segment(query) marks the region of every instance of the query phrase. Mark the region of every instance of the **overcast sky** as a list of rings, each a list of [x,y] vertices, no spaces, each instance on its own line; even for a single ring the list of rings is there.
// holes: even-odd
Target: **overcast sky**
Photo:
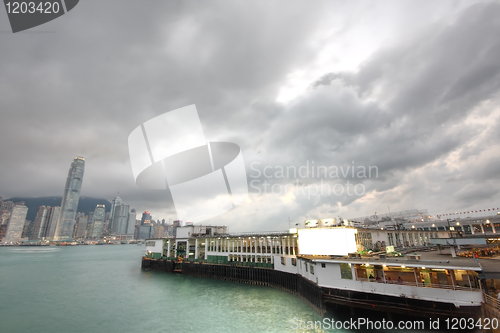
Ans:
[[[0,195],[6,198],[14,196],[61,196],[70,164],[74,156],[83,156],[87,162],[81,195],[111,199],[119,192],[123,201],[139,211],[149,210],[156,219],[177,217],[168,191],[142,189],[135,184],[126,142],[133,129],[153,117],[184,106],[196,104],[207,141],[232,141],[240,146],[246,164],[250,195],[233,210],[203,223],[226,224],[231,231],[282,230],[288,226],[287,221],[299,222],[309,218],[354,217],[414,208],[427,208],[431,214],[498,207],[500,196],[500,2],[488,1],[323,1],[110,1],[84,0],[65,16],[24,32],[12,34],[5,11],[0,9]],[[279,172],[312,165],[327,168],[328,174],[303,177]],[[371,167],[372,175],[357,172]],[[315,195],[322,183],[324,192]],[[327,186],[337,193],[326,193]]]

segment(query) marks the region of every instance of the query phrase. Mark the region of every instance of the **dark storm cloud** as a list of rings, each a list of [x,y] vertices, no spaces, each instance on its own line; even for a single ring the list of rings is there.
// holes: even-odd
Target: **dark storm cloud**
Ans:
[[[472,204],[478,201],[485,201],[489,199],[499,193],[498,189],[489,187],[482,186],[480,185],[470,184],[465,187],[455,194],[456,199],[457,199],[464,204]]]
[[[471,6],[452,26],[436,25],[434,29],[427,30],[415,40],[376,54],[354,74],[327,74],[314,83],[307,95],[276,120],[269,134],[277,151],[287,147],[295,152],[298,159],[333,160],[347,162],[354,160],[359,163],[379,166],[385,172],[395,169],[414,168],[430,162],[449,153],[477,134],[478,129],[461,123],[470,114],[474,107],[498,93],[500,86],[500,66],[495,66],[500,58],[500,40],[496,37],[500,32],[500,6],[496,4]],[[450,128],[455,124],[461,124],[459,128]]]
[[[312,22],[321,16],[323,5],[311,7],[304,1],[285,8],[277,4],[255,4],[247,2],[212,2],[208,4],[176,2],[155,2],[145,6],[142,1],[116,2],[85,1],[69,14],[31,31],[14,35],[2,34],[0,94],[2,114],[0,146],[3,154],[1,188],[3,196],[26,195],[56,195],[62,191],[69,164],[76,154],[86,157],[86,171],[82,194],[108,197],[116,192],[139,193],[134,183],[128,160],[127,138],[132,129],[156,115],[196,102],[207,137],[219,137],[222,129],[254,124],[249,130],[259,131],[266,128],[270,116],[277,108],[274,104],[265,110],[266,98],[275,94],[279,81],[293,65],[306,60],[313,55],[313,50],[304,49],[302,45],[315,28]],[[153,195],[144,200],[137,194],[136,202],[145,205],[171,207]],[[8,30],[7,21],[3,20],[2,29]],[[36,34],[36,30],[53,32]],[[265,101],[251,103],[258,98]]]
[[[368,192],[374,190],[381,192],[392,189],[401,184],[403,172],[411,172],[430,163],[446,160],[451,152],[458,151],[464,157],[471,154],[479,155],[492,146],[475,143],[485,126],[464,122],[478,106],[497,96],[500,86],[500,40],[496,37],[500,32],[500,5],[493,3],[472,6],[464,11],[452,25],[436,23],[412,39],[376,53],[354,73],[329,73],[318,79],[307,92],[276,117],[265,136],[264,144],[260,148],[270,165],[303,165],[308,161],[315,161],[317,165],[349,165],[353,160],[357,165],[378,166],[380,178],[362,180]],[[426,186],[409,186],[402,192],[403,198],[417,198],[423,190],[442,201],[445,193],[457,192],[458,205],[479,203],[492,198],[497,192],[487,188],[492,184],[477,184],[472,192],[468,190],[470,180],[475,179],[482,181],[497,176],[500,165],[496,159],[479,168],[472,164],[463,166],[447,177],[442,176],[443,169],[430,169]],[[309,199],[299,205],[304,209],[339,201],[345,206],[359,199],[353,196],[324,197],[311,204]],[[446,189],[438,185],[446,179],[462,180],[459,185]],[[273,183],[285,183],[290,180],[275,179]],[[464,179],[464,175],[473,174],[472,179]],[[488,118],[491,109],[482,116]],[[492,143],[498,149],[498,141]]]

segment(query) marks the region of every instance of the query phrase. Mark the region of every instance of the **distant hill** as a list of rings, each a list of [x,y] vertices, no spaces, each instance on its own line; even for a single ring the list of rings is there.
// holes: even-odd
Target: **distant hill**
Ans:
[[[19,197],[14,197],[9,199],[4,199],[4,201],[11,201],[15,202],[24,201],[26,206],[28,207],[27,220],[34,221],[37,212],[39,207],[43,205],[46,206],[61,206],[62,197],[37,197],[33,198]],[[111,208],[111,204],[108,200],[96,198],[86,197],[80,197],[79,203],[77,211],[82,212],[88,215],[89,213],[94,211],[97,204],[104,204],[106,208],[106,212],[109,212]]]

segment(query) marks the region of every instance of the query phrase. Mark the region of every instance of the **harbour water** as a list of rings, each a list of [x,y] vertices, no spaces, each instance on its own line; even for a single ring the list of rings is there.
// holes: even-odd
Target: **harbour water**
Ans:
[[[134,245],[108,245],[104,246],[28,247],[0,247],[0,332],[198,332],[282,332],[290,330],[292,318],[299,318],[306,321],[323,319],[298,297],[274,289],[215,280],[189,277],[176,274],[169,274],[140,270],[140,263],[145,247]]]
[[[201,332],[304,332],[293,323],[320,321],[324,319],[298,297],[272,288],[158,272],[140,270],[141,256],[146,248],[136,245],[108,245],[104,246],[28,247],[0,247],[0,333],[19,332]],[[309,331],[350,332],[355,330],[318,329]],[[333,318],[339,314],[327,313],[326,317]]]

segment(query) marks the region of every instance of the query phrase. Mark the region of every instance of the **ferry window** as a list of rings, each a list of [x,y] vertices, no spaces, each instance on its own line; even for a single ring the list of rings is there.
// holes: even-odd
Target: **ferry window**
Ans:
[[[348,279],[352,280],[353,279],[351,265],[347,263],[341,263],[340,266],[341,278],[344,279]]]
[[[305,263],[305,271],[308,272],[308,265],[309,264]]]
[[[325,262],[324,264],[323,262],[321,265],[322,268],[325,268],[326,266]]]
[[[296,266],[296,258],[291,258],[291,262],[293,266]]]
[[[281,263],[282,265],[286,265],[286,258],[285,257],[281,257]]]
[[[311,274],[315,275],[314,274],[314,266],[315,265],[311,264],[310,269]]]

